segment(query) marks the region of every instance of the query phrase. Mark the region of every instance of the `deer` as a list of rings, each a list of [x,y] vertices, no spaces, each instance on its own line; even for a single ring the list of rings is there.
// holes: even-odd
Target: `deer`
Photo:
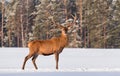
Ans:
[[[35,68],[37,71],[38,68],[35,62],[39,54],[40,55],[47,56],[55,54],[53,55],[55,55],[56,67],[57,71],[58,69],[59,55],[68,44],[68,34],[67,36],[68,30],[69,30],[71,25],[65,26],[60,25],[62,24],[56,24],[54,21],[54,24],[58,27],[56,28],[60,28],[61,32],[61,35],[58,37],[52,37],[51,39],[43,40],[35,40],[28,42],[29,53],[24,59],[23,66],[22,67],[23,71],[25,69],[25,65],[28,59],[32,58],[32,61]]]

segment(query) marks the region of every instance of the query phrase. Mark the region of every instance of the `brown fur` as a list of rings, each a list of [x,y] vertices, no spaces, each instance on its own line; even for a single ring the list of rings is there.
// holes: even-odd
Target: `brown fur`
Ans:
[[[26,62],[29,58],[34,57],[32,59],[35,69],[38,69],[36,64],[35,61],[38,56],[38,55],[42,55],[46,56],[50,55],[55,54],[56,65],[56,69],[58,69],[59,54],[62,52],[63,48],[67,45],[68,41],[67,34],[66,35],[68,28],[69,27],[65,27],[61,26],[60,28],[61,28],[62,33],[60,37],[54,37],[50,39],[46,40],[35,40],[28,43],[29,53],[25,58],[24,61],[22,69],[24,69]]]

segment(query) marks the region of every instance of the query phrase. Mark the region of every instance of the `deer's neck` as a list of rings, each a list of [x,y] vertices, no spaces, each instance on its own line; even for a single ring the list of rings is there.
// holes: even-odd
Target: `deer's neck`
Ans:
[[[62,32],[61,35],[62,40],[65,42],[69,41],[68,40],[67,34],[64,32]]]

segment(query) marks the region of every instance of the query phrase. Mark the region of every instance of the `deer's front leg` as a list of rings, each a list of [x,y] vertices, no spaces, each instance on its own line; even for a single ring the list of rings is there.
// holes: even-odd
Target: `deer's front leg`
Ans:
[[[58,53],[55,53],[55,57],[56,63],[56,68],[58,71],[58,67],[59,55]]]

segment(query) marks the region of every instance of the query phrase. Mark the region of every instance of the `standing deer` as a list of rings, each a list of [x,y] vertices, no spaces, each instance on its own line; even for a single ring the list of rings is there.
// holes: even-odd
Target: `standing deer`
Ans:
[[[46,40],[35,40],[28,43],[29,53],[25,58],[24,61],[22,68],[24,70],[26,62],[28,62],[26,61],[32,57],[32,61],[35,68],[35,69],[39,69],[38,68],[35,62],[37,57],[39,56],[37,55],[41,55],[48,56],[54,54],[55,55],[56,65],[56,69],[58,69],[59,54],[63,51],[64,47],[68,44],[68,41],[67,32],[70,27],[70,25],[66,27],[60,26],[62,25],[57,25],[59,29],[60,28],[61,29],[61,33],[60,37],[54,37],[50,39]]]

